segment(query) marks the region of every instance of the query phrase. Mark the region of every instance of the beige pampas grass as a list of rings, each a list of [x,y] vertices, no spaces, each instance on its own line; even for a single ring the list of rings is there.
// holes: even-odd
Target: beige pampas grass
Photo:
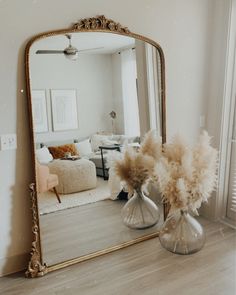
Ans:
[[[154,161],[150,156],[141,154],[142,153],[135,151],[132,147],[128,147],[124,153],[123,158],[115,161],[114,165],[114,169],[117,175],[121,180],[125,182],[129,195],[133,194],[135,190],[137,191],[142,189],[146,185],[150,179],[151,175],[153,175],[154,167]]]
[[[119,158],[115,158],[113,162],[112,167],[119,178],[124,182],[127,189],[129,193],[129,196],[133,194],[135,190],[141,190],[145,188],[149,181],[153,178],[154,170],[156,162],[161,156],[162,148],[161,139],[155,135],[154,131],[149,131],[146,135],[138,151],[130,147],[126,147],[124,154]]]
[[[155,172],[155,178],[165,201],[169,202],[172,210],[181,209],[189,209],[196,213],[202,202],[207,201],[216,185],[217,179],[217,150],[210,146],[210,138],[205,130],[199,137],[199,142],[192,148],[188,147],[180,137],[175,137],[171,143],[164,145],[164,149],[162,157],[159,160],[156,165]]]
[[[198,143],[192,148],[186,144],[180,136],[175,136],[171,142],[162,146],[161,141],[153,131],[149,131],[145,137],[138,151],[128,146],[123,154],[117,153],[111,162],[112,167],[116,174],[125,184],[131,196],[135,190],[140,190],[145,188],[149,181],[155,181],[158,185],[164,201],[170,203],[172,211],[179,209],[189,209],[196,213],[202,203],[207,201],[215,187],[217,182],[217,163],[218,153],[210,144],[210,138],[205,130],[200,136]]]
[[[157,136],[156,132],[154,130],[150,130],[145,136],[140,148],[140,153],[144,154],[142,155],[147,155],[151,157],[156,161],[161,157],[162,153],[162,143],[161,138]]]

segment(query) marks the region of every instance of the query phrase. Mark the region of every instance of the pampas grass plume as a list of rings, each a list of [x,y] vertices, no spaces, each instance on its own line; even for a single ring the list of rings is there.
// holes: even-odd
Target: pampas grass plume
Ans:
[[[158,161],[160,158],[162,154],[162,142],[160,137],[158,137],[155,130],[150,130],[145,136],[140,148],[140,153],[144,154],[142,155],[147,155],[151,157],[156,161]]]
[[[141,190],[144,185],[150,180],[150,176],[153,175],[154,165],[153,159],[149,155],[144,155],[136,151],[131,147],[129,147],[125,150],[123,158],[115,161],[114,165],[114,169],[118,177],[123,181],[124,181],[128,190],[129,194],[133,194],[134,190]]]
[[[171,143],[165,144],[162,157],[158,162],[155,169],[156,180],[165,201],[170,203],[172,211],[178,209],[189,209],[196,213],[202,202],[206,202],[211,195],[211,193],[215,188],[217,181],[217,163],[218,153],[210,144],[210,138],[207,132],[203,131],[199,137],[198,143],[192,148],[186,145],[184,141],[179,136],[175,137]]]

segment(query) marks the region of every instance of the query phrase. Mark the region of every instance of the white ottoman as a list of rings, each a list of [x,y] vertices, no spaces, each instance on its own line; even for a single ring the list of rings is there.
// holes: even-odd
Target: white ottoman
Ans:
[[[56,186],[58,193],[64,194],[68,194],[82,191],[95,188],[97,184],[96,168],[94,163],[86,159],[79,159],[74,161],[70,160],[62,160],[58,159],[48,164],[50,172],[57,175],[59,179],[59,183],[57,187]]]

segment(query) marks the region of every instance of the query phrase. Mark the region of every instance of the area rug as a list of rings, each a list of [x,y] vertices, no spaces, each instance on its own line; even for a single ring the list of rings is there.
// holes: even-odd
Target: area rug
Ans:
[[[39,195],[39,211],[40,215],[42,215],[54,212],[71,208],[97,202],[98,201],[109,199],[111,194],[109,189],[108,182],[103,180],[103,179],[98,177],[97,182],[97,188],[89,190],[71,194],[60,194],[61,203],[58,202],[56,197],[54,193],[49,191],[50,192],[43,193]]]

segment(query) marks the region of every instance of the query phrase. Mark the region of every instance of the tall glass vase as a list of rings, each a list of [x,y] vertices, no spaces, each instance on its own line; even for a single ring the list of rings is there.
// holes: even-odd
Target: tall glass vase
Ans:
[[[204,246],[205,240],[205,235],[202,227],[199,222],[186,211],[178,210],[168,216],[159,234],[159,239],[162,246],[169,251],[178,254],[191,254],[196,252],[200,250]]]
[[[125,205],[122,209],[121,214],[124,224],[130,228],[137,229],[144,229],[153,226],[159,221],[160,217],[160,211],[156,204],[146,196],[144,194],[140,189],[139,191],[135,191],[134,194]]]

